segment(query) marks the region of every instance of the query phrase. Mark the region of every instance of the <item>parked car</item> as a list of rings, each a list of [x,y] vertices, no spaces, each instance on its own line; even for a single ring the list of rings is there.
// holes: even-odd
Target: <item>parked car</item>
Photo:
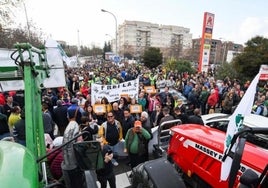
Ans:
[[[231,115],[222,113],[213,113],[211,114],[202,115],[201,117],[205,125],[222,131],[226,133],[227,129]],[[268,118],[260,115],[252,114],[248,114],[250,115],[245,116],[243,122],[244,126],[247,127],[253,128],[254,127],[267,127],[268,129]],[[262,147],[268,149],[268,136],[266,135],[260,134],[256,134],[248,137],[248,141],[252,143]]]
[[[170,87],[169,92],[173,97],[174,98],[181,99],[184,106],[185,106],[187,114],[191,115],[193,111],[193,110],[187,98],[180,92],[175,89],[171,88]],[[163,92],[164,91],[164,87],[163,89],[160,89],[159,93]]]
[[[170,88],[169,91],[173,97],[177,96],[179,100],[180,98],[183,102],[183,104],[187,105],[188,103],[188,101],[186,97],[180,92],[174,89]],[[159,93],[163,92],[164,91],[164,87],[163,89],[160,89]]]

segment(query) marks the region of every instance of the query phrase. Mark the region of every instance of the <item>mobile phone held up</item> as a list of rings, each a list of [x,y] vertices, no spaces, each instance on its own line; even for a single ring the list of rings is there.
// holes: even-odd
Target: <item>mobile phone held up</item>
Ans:
[[[112,154],[114,152],[110,149],[107,151],[108,155]]]

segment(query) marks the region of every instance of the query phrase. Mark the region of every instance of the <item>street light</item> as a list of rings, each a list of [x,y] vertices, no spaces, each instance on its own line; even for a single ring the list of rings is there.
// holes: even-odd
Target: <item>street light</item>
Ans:
[[[115,21],[115,55],[117,55],[117,19],[115,15],[113,13],[103,9],[101,9],[102,12],[106,12],[110,14],[114,17]]]
[[[109,34],[105,34],[105,36],[109,36],[111,39],[112,41],[113,39],[113,37]]]
[[[28,32],[28,35],[30,43],[31,43],[31,39],[30,28],[28,16],[26,6],[24,2],[23,3],[24,11],[26,19]]]

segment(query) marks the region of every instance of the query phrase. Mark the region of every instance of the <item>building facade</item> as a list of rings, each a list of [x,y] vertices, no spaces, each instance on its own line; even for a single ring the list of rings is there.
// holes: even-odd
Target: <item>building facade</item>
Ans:
[[[213,65],[218,65],[222,64],[226,62],[231,62],[234,57],[238,54],[242,52],[243,52],[244,48],[243,45],[234,43],[235,42],[229,41],[222,41],[218,39],[211,39],[211,46],[210,50],[209,63],[210,65],[215,64]],[[194,62],[198,63],[199,61],[200,43],[201,39],[199,38],[195,39],[193,39],[192,42],[191,61]]]
[[[151,47],[159,48],[163,55],[164,59],[171,57],[180,58],[184,56],[184,53],[192,47],[192,35],[189,28],[185,28],[180,26],[166,25],[153,24],[153,23],[137,21],[124,21],[123,24],[119,25],[118,34],[118,51],[120,56],[124,56],[126,54],[131,54],[135,59],[140,59],[143,54],[145,50]]]

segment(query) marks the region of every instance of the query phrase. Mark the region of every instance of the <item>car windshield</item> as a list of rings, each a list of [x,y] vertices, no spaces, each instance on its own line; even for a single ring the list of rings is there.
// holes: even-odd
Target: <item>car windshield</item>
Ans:
[[[216,116],[208,118],[205,119],[206,125],[207,125],[212,128],[214,128],[223,132],[226,132],[229,123],[229,119],[230,115],[222,114]],[[268,149],[268,135],[260,134],[248,134],[246,138],[248,142],[263,148]],[[244,120],[244,126],[246,127],[250,127],[246,125],[250,123],[246,121],[246,123]],[[253,126],[252,124],[251,127]],[[205,114],[204,116],[206,116]]]

